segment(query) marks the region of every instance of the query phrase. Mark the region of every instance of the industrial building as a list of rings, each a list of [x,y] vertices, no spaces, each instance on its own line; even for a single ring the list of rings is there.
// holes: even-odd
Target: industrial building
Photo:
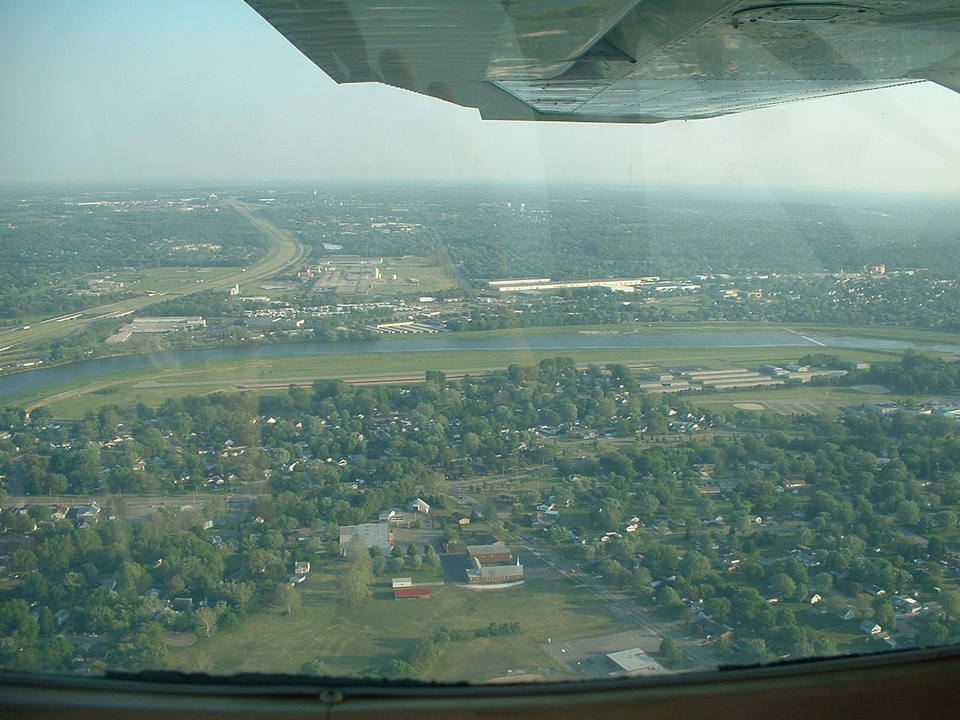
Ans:
[[[607,654],[606,657],[616,666],[617,670],[630,675],[651,674],[657,674],[670,672],[639,647],[625,650]]]
[[[491,584],[504,583],[513,583],[524,580],[524,571],[518,557],[515,562],[512,554],[501,540],[492,544],[468,546],[468,555],[470,559],[471,567],[466,570],[467,583],[487,583]]]
[[[472,566],[466,570],[466,574],[468,583],[514,583],[524,579],[524,570],[518,558],[515,563],[502,565],[484,565],[475,557],[471,557]]]
[[[475,559],[480,562],[488,562],[511,563],[513,560],[512,554],[501,540],[492,544],[486,545],[472,545],[467,548],[468,554],[471,559]]]
[[[341,556],[349,557],[352,545],[357,539],[361,540],[364,549],[369,549],[376,546],[385,554],[389,554],[392,547],[391,539],[392,535],[389,523],[381,523],[365,523],[357,525],[340,527],[339,547]]]

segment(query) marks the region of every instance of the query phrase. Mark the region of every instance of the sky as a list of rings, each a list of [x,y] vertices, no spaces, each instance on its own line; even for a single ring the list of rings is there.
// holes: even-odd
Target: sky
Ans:
[[[379,84],[338,86],[240,0],[0,0],[0,183],[53,182],[116,184],[158,181],[361,180],[400,179],[455,181],[603,182],[630,186],[677,185],[789,188],[960,195],[960,95],[928,83],[828,98],[708,120],[634,125],[481,121],[478,112]]]

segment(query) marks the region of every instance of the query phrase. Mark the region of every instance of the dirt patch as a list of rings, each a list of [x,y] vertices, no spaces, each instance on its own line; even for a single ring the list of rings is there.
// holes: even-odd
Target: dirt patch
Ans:
[[[751,402],[743,402],[739,403],[734,403],[734,407],[741,410],[754,411],[761,411],[765,409],[765,407],[763,404]]]
[[[175,647],[186,647],[194,644],[197,640],[196,634],[191,632],[168,632],[165,638],[165,643],[170,646]]]
[[[881,385],[867,384],[851,386],[853,390],[864,393],[879,394],[885,394],[890,392],[889,388]]]

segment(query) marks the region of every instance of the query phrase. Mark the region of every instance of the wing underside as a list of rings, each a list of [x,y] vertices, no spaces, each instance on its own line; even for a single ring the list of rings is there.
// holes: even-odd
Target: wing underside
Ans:
[[[721,0],[249,0],[248,4],[338,83],[380,82],[479,109],[485,119],[633,122],[645,123],[716,116],[805,99],[931,80],[956,90],[960,87],[960,4],[946,0],[865,0],[856,4],[791,2],[762,5]]]

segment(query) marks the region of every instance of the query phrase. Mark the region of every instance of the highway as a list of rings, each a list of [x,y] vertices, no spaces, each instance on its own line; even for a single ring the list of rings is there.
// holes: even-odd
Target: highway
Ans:
[[[235,272],[196,286],[185,285],[183,292],[146,295],[97,306],[76,313],[56,316],[37,321],[25,327],[0,333],[0,352],[27,349],[23,347],[70,334],[98,320],[127,315],[174,296],[182,296],[213,289],[225,289],[239,282],[248,283],[264,279],[300,266],[307,256],[307,249],[288,232],[254,215],[249,205],[234,199],[227,199],[229,206],[264,234],[269,241],[266,252],[263,257],[247,268],[237,268]]]

